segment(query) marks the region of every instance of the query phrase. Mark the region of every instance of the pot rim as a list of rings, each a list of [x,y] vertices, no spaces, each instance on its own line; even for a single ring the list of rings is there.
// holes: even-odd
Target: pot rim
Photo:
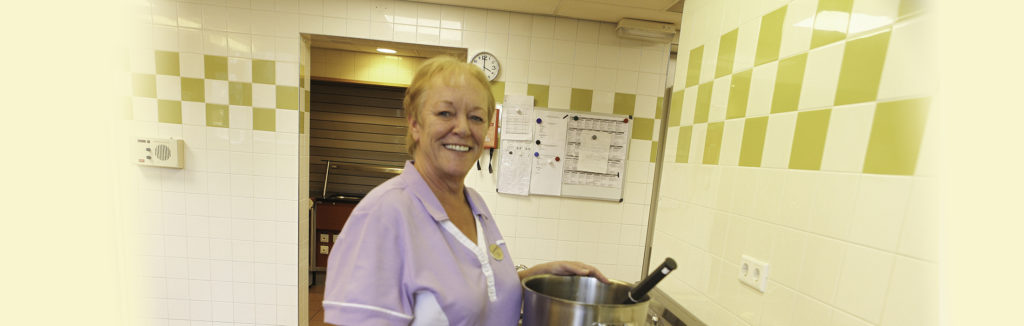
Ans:
[[[587,303],[560,298],[554,296],[539,292],[526,286],[526,283],[534,279],[545,278],[586,278],[597,279],[591,276],[571,275],[539,274],[541,275],[534,275],[526,278],[521,281],[522,288],[526,291],[537,294],[554,301],[570,304],[589,306],[606,306],[621,307],[634,306],[647,303],[651,300],[647,294],[639,302],[626,304],[604,303],[600,304],[594,303]],[[609,278],[610,283],[631,287],[633,284],[623,281]]]

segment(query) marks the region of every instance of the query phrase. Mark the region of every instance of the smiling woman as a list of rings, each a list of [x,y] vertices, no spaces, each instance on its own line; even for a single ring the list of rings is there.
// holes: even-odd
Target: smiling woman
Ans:
[[[538,265],[521,272],[517,272],[493,216],[478,193],[464,185],[466,175],[482,152],[483,140],[496,103],[480,68],[450,57],[437,57],[424,62],[416,73],[403,101],[409,127],[405,142],[413,160],[406,163],[403,173],[373,189],[352,212],[329,256],[323,305],[325,322],[341,325],[385,324],[408,325],[516,325],[522,304],[520,278],[539,274],[588,275],[607,283],[606,277],[591,266],[576,262],[553,262]]]

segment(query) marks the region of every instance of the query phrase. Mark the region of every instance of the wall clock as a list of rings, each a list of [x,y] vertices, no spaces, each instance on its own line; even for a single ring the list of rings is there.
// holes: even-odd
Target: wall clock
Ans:
[[[500,63],[496,57],[492,54],[488,52],[481,52],[472,57],[471,63],[481,68],[489,81],[494,81],[499,74],[501,68]]]

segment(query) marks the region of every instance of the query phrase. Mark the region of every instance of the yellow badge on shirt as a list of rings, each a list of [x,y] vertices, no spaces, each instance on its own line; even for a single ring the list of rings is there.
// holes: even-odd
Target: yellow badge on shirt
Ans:
[[[504,256],[504,254],[501,248],[496,244],[491,244],[489,248],[489,250],[491,254],[495,259],[499,261],[503,260]]]

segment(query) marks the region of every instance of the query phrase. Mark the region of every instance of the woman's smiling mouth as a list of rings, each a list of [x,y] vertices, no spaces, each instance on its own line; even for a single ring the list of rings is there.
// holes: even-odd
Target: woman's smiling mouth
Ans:
[[[443,146],[447,149],[455,151],[463,152],[467,152],[471,149],[470,148],[469,146],[458,145],[452,144],[446,144]]]

